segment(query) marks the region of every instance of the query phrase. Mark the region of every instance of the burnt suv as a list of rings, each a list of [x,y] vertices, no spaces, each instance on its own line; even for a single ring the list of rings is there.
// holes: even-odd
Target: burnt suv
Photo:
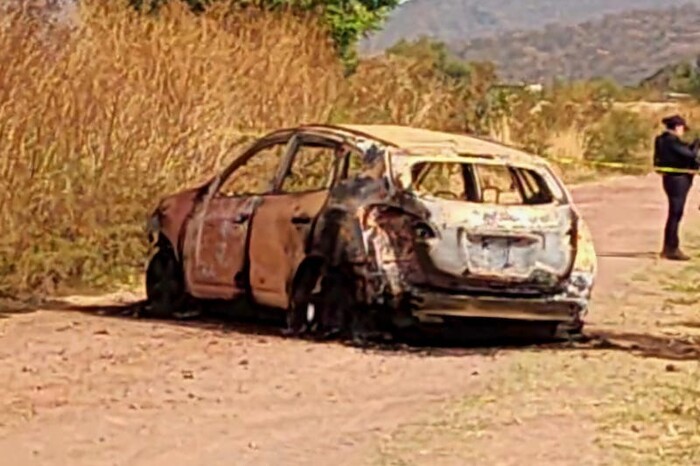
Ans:
[[[544,159],[486,139],[399,126],[377,125],[312,125],[276,131],[256,141],[217,175],[204,184],[163,198],[148,224],[154,250],[146,275],[148,314],[161,317],[184,316],[193,301],[246,299],[250,303],[286,312],[291,332],[345,330],[362,321],[392,329],[473,318],[541,322],[558,331],[577,332],[582,328],[596,274],[596,257],[591,235],[565,187]]]

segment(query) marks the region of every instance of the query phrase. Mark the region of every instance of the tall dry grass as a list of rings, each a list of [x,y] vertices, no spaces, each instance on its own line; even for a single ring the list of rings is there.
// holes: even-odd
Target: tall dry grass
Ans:
[[[255,134],[269,128],[329,119],[342,82],[342,70],[327,34],[316,18],[219,8],[200,18],[174,3],[157,18],[140,16],[123,6],[97,1],[82,1],[78,26],[73,30],[52,29],[28,10],[17,10],[0,22],[0,253],[0,293],[51,291],[57,286],[84,283],[100,285],[114,279],[125,279],[143,266],[145,247],[142,228],[148,211],[158,196],[209,175]]]
[[[432,62],[409,57],[388,54],[384,56],[374,57],[361,61],[355,74],[349,78],[337,106],[337,119],[370,122],[398,124],[454,132],[474,132],[481,129],[477,109],[486,98],[488,87],[481,85],[478,68],[471,79],[461,81],[449,78],[442,72],[436,69]]]
[[[455,80],[428,62],[406,56],[391,55],[364,60],[355,74],[347,79],[328,33],[317,16],[217,6],[205,15],[195,15],[174,1],[157,16],[142,16],[127,7],[126,1],[81,0],[76,28],[50,27],[37,9],[15,9],[0,16],[0,294],[48,293],[60,288],[82,286],[98,287],[140,277],[146,254],[143,227],[148,213],[159,197],[208,177],[252,139],[270,129],[312,122],[394,123],[459,132],[491,129],[506,142],[543,154],[581,159],[580,166],[566,166],[566,177],[598,173],[585,164],[591,140],[605,148],[627,129],[600,126],[611,110],[594,86],[558,87],[544,96],[517,95],[504,102],[488,100],[487,90],[495,78],[486,66],[464,80]],[[643,161],[642,148],[621,147],[625,154]],[[641,120],[652,117],[639,111]]]

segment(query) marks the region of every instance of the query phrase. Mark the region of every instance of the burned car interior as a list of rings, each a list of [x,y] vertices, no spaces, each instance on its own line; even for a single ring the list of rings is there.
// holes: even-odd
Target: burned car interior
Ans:
[[[543,178],[533,170],[507,165],[448,162],[420,162],[412,166],[412,187],[418,194],[434,196],[438,198],[478,203],[489,203],[503,205],[530,205],[547,204],[554,201],[554,197]]]

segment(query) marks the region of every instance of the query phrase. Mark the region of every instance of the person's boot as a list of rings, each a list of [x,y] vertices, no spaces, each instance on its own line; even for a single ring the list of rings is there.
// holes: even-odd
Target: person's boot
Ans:
[[[689,261],[691,258],[685,254],[679,249],[676,249],[671,251],[665,250],[661,253],[661,257],[668,260],[677,261]]]

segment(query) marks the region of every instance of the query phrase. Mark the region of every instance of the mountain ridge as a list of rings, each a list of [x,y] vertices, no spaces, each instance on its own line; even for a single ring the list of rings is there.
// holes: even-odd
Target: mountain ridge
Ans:
[[[501,77],[508,81],[550,81],[554,79],[577,80],[599,78],[609,78],[623,84],[636,84],[666,66],[696,57],[700,51],[700,6],[688,5],[662,10],[637,10],[615,15],[608,15],[598,20],[584,22],[574,26],[552,25],[536,32],[516,31],[491,38],[477,39],[461,44],[450,44],[451,48],[459,57],[469,61],[490,61],[495,64]]]
[[[454,37],[456,31],[444,26],[437,34],[425,34],[437,40],[444,41],[458,57],[471,61],[489,61],[495,64],[501,77],[506,81],[550,82],[555,79],[574,80],[598,78],[609,78],[623,84],[635,84],[665,67],[697,56],[700,51],[700,0],[677,2],[671,0],[661,9],[636,8],[613,14],[607,14],[573,24],[570,10],[559,16],[566,19],[559,23],[550,23],[535,30],[528,28],[512,29],[502,33],[452,40],[444,38]],[[552,0],[524,0],[515,7],[515,11],[527,11],[527,7],[550,4]],[[399,18],[406,13],[408,6],[424,8],[426,0],[412,0],[401,7],[397,13]],[[469,6],[474,0],[442,0],[435,5],[448,6],[454,4]],[[646,0],[623,0],[616,8],[626,5],[644,5],[652,3]],[[595,6],[602,3],[598,0],[592,0],[582,6],[589,9],[589,14],[596,13]],[[541,23],[552,17],[552,11],[546,12],[537,20]],[[411,39],[421,28],[413,28],[406,38]],[[491,0],[490,8],[508,0]],[[373,53],[366,42],[361,49],[366,53]],[[397,15],[386,25],[390,31]],[[572,4],[571,0],[561,0],[562,4]],[[456,12],[452,22],[459,19]],[[667,6],[682,2],[681,6]]]
[[[508,0],[432,0],[409,0],[394,10],[381,30],[372,35],[362,42],[361,50],[366,53],[377,53],[393,45],[401,39],[416,39],[422,36],[427,36],[446,43],[463,42],[477,38],[492,37],[503,33],[517,31],[534,31],[553,24],[568,25],[599,19],[607,15],[637,10],[663,9],[691,4],[700,6],[700,0],[665,0],[661,8],[657,0],[588,0],[584,2],[577,0],[520,0],[516,2]]]

